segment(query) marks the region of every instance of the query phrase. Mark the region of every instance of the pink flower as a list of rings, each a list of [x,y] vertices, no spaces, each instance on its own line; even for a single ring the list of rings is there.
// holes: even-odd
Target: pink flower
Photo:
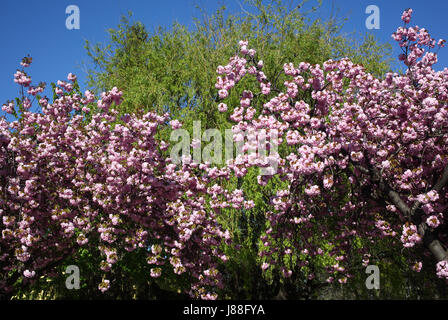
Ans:
[[[161,268],[151,268],[150,272],[150,276],[154,278],[157,278],[161,276],[161,270],[162,272]]]
[[[153,245],[151,246],[151,250],[154,255],[157,255],[161,253],[162,251],[162,246],[158,244]]]
[[[402,15],[401,18],[405,23],[409,23],[410,22],[413,10],[410,8],[406,10],[405,10]]]
[[[223,99],[227,97],[228,95],[228,91],[226,89],[222,89],[218,91],[219,97],[219,98]]]
[[[201,141],[197,139],[192,139],[191,147],[194,149],[200,148],[201,146]]]
[[[432,202],[437,201],[439,199],[439,195],[436,190],[431,190],[431,191],[427,193],[427,195]]]
[[[226,112],[228,108],[226,104],[224,103],[220,103],[218,106],[218,110],[221,112]]]
[[[443,278],[448,279],[448,262],[445,260],[441,260],[443,261],[438,262],[436,266],[436,274],[439,278]]]
[[[103,293],[108,290],[109,290],[110,286],[110,281],[106,279],[105,279],[99,284],[98,289]]]
[[[383,169],[389,169],[390,167],[390,161],[388,160],[384,160],[386,161],[382,161],[381,166]]]
[[[270,93],[271,89],[270,90],[271,84],[269,83],[266,84],[262,83],[260,85],[261,89],[261,93],[264,95],[268,95]]]
[[[178,129],[182,127],[182,123],[180,121],[176,120],[173,120],[169,122],[173,130],[174,130]]]
[[[324,188],[328,189],[332,187],[334,182],[333,180],[333,176],[331,175],[325,175],[323,181]]]
[[[86,237],[84,236],[86,235],[80,234],[77,239],[77,243],[81,246],[87,244],[88,242],[88,238]]]
[[[432,228],[436,228],[440,225],[440,221],[438,219],[435,215],[431,215],[431,216],[427,218],[426,222],[428,226]]]
[[[351,158],[355,161],[361,161],[363,158],[363,153],[359,151],[360,152],[351,152],[350,157],[351,155]]]
[[[408,248],[413,246],[417,243],[421,242],[421,238],[417,231],[417,227],[415,225],[411,224],[405,224],[403,227],[402,235],[400,239],[403,244],[403,246]]]
[[[13,114],[14,110],[14,103],[12,102],[7,103],[9,104],[5,104],[2,106],[2,110],[10,114]]]
[[[71,73],[69,73],[67,77],[68,80],[73,82],[77,79],[76,75],[75,75]]]
[[[310,196],[313,197],[311,196],[316,196],[320,194],[320,191],[319,186],[315,185],[311,186],[310,187],[305,189],[305,193]]]
[[[6,226],[10,226],[14,224],[16,217],[14,216],[4,216],[2,217],[3,223]]]
[[[203,294],[201,295],[201,299],[206,300],[216,300],[218,296],[216,293],[206,293],[208,294]]]
[[[290,270],[288,270],[284,268],[282,270],[282,274],[284,278],[288,278],[291,277],[292,273],[292,271]]]
[[[24,271],[23,274],[25,277],[30,278],[34,277],[35,275],[35,271],[31,271],[27,269],[27,270]]]
[[[422,262],[415,262],[412,266],[411,268],[413,271],[420,272],[422,268]]]

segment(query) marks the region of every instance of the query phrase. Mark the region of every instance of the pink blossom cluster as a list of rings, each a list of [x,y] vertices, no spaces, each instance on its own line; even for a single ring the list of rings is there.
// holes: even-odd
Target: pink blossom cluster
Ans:
[[[418,233],[417,228],[415,225],[411,224],[407,225],[404,225],[403,228],[402,234],[400,239],[403,244],[403,246],[408,248],[413,246],[421,241],[421,237]]]
[[[119,118],[115,106],[122,102],[122,92],[115,88],[101,94],[101,99],[96,102],[93,94],[87,90],[84,96],[72,91],[76,75],[68,74],[68,82],[58,80],[57,97],[51,104],[46,97],[39,100],[41,110],[34,112],[27,111],[32,101],[26,96],[21,103],[29,105],[17,120],[8,122],[4,117],[0,117],[0,266],[0,296],[14,289],[15,279],[22,277],[26,279],[52,275],[60,263],[84,246],[99,254],[103,259],[97,269],[105,274],[97,289],[104,292],[114,285],[108,275],[126,252],[135,252],[139,248],[151,248],[147,254],[147,261],[151,268],[147,279],[161,277],[170,269],[176,274],[188,273],[193,279],[190,294],[196,298],[216,298],[216,289],[222,286],[222,277],[217,270],[218,263],[228,259],[221,251],[221,243],[231,243],[230,234],[219,225],[216,218],[222,208],[230,206],[238,208],[243,205],[250,206],[242,197],[241,193],[207,187],[229,178],[229,172],[203,166],[199,168],[204,174],[196,175],[197,165],[184,163],[181,167],[171,163],[171,159],[162,157],[160,151],[168,147],[155,139],[156,132],[168,123],[168,115],[161,116],[151,112],[141,115],[125,115]],[[30,87],[30,79],[19,71],[16,75],[17,83],[24,87]],[[13,103],[8,103],[2,109],[12,114],[15,107]],[[86,118],[95,103],[101,111]],[[178,120],[169,122],[174,129],[181,125]]]
[[[409,9],[405,10],[402,15],[401,18],[405,23],[409,23],[410,22],[413,11],[410,7]]]
[[[13,114],[14,110],[14,102],[10,101],[12,102],[8,102],[8,103],[3,105],[2,107],[2,111],[3,111],[9,114]]]
[[[238,55],[233,56],[226,66],[218,66],[217,73],[225,77],[218,76],[215,86],[219,90],[218,93],[220,99],[225,99],[228,95],[230,90],[247,74],[255,75],[256,78],[260,86],[262,94],[267,95],[271,92],[271,84],[262,70],[264,64],[262,60],[255,62],[256,51],[253,49],[248,49],[248,41],[241,40],[239,43],[240,51],[242,58]],[[252,62],[252,66],[248,67],[248,62]],[[242,107],[246,104],[243,102]]]
[[[426,222],[428,226],[432,228],[436,228],[440,225],[440,221],[437,216],[433,215],[431,215],[431,216],[427,218]]]
[[[399,60],[403,61],[408,67],[419,66],[417,67],[431,66],[437,62],[437,55],[432,52],[426,51],[424,47],[434,48],[436,44],[436,40],[430,37],[428,31],[424,28],[419,28],[418,26],[410,27],[403,26],[405,27],[399,27],[392,35],[393,39],[398,42],[403,51],[399,56]],[[413,10],[411,9],[406,9],[401,16],[406,25],[410,22]],[[437,43],[438,47],[443,47],[445,41],[441,38]],[[422,58],[420,62],[416,63],[419,58]]]
[[[443,261],[439,261],[436,266],[436,275],[440,278],[448,279],[448,262],[445,260],[441,260]]]
[[[416,272],[420,272],[422,268],[423,265],[422,262],[415,262],[411,267],[412,270]]]
[[[28,87],[30,84],[32,80],[25,72],[18,70],[14,75],[14,82],[18,83],[19,85],[23,85],[24,87]]]

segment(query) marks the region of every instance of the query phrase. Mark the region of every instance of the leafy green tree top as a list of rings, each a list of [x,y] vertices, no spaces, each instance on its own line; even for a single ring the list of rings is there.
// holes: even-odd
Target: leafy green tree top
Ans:
[[[390,70],[391,46],[379,44],[371,34],[366,34],[362,42],[357,42],[340,34],[343,22],[334,17],[326,21],[310,19],[310,12],[301,12],[302,4],[290,10],[279,0],[274,0],[266,4],[259,0],[246,1],[248,5],[241,13],[229,13],[224,5],[210,16],[201,9],[202,18],[194,17],[194,27],[191,31],[185,26],[175,22],[170,29],[159,27],[151,35],[141,22],[130,22],[131,12],[128,17],[123,17],[117,29],[109,29],[110,42],[106,45],[86,43],[86,48],[95,68],[88,73],[89,86],[99,92],[118,86],[125,94],[121,112],[132,113],[140,109],[171,113],[173,118],[184,118],[187,125],[192,119],[201,120],[209,127],[228,127],[228,122],[216,110],[215,67],[226,62],[228,56],[232,55],[236,49],[235,45],[240,39],[247,40],[263,54],[264,70],[269,79],[275,79],[273,86],[280,88],[285,80],[279,72],[285,62],[297,63],[303,61],[313,64],[321,63],[329,59],[348,57],[353,61],[361,64],[374,75],[379,76]],[[236,96],[230,101],[237,104],[240,98]],[[247,86],[247,82],[240,85]]]

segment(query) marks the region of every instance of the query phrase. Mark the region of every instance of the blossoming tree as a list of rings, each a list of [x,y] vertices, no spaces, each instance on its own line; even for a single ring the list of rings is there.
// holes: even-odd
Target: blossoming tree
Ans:
[[[260,256],[264,257],[263,270],[270,268],[280,269],[285,279],[300,271],[311,281],[316,275],[308,266],[310,259],[326,254],[333,258],[333,264],[328,266],[328,282],[337,281],[346,283],[358,266],[353,266],[355,256],[361,256],[365,267],[369,262],[368,245],[379,239],[390,238],[392,244],[408,248],[423,244],[436,260],[436,272],[438,277],[447,279],[446,220],[448,169],[447,146],[448,132],[448,68],[436,72],[432,67],[437,61],[437,55],[431,49],[444,46],[445,40],[434,41],[425,28],[408,27],[413,9],[408,9],[401,15],[404,23],[392,36],[403,50],[399,57],[407,67],[406,74],[387,73],[383,79],[378,79],[347,59],[326,62],[321,66],[303,62],[296,66],[291,63],[284,65],[284,72],[290,79],[284,83],[285,89],[273,87],[263,71],[263,61],[258,61],[256,50],[248,48],[248,41],[240,41],[239,55],[233,57],[226,66],[219,66],[216,86],[221,99],[225,99],[242,78],[254,76],[260,87],[260,92],[243,91],[240,105],[230,110],[230,119],[236,123],[232,129],[236,135],[243,132],[277,131],[280,139],[270,142],[284,146],[282,151],[271,156],[278,164],[278,171],[258,178],[259,184],[266,184],[274,175],[288,182],[287,187],[279,191],[272,200],[273,210],[265,212],[270,225],[263,237]],[[266,158],[244,155],[228,165],[236,175],[244,176],[249,167],[266,166]],[[421,260],[409,261],[414,270],[421,271]],[[227,112],[228,108],[224,100],[217,106],[221,112]],[[324,243],[326,248],[319,247]]]

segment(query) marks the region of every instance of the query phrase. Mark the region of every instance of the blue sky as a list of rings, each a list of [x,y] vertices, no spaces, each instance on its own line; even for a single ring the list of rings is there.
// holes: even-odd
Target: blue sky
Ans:
[[[230,12],[241,12],[240,5],[247,8],[243,0],[170,0],[45,0],[41,1],[23,0],[0,0],[0,27],[3,44],[0,54],[0,105],[18,95],[18,87],[13,81],[13,76],[22,57],[29,54],[33,57],[33,64],[27,71],[33,78],[33,84],[43,81],[48,83],[64,80],[69,72],[75,73],[80,81],[82,91],[86,88],[84,84],[86,77],[84,64],[89,62],[84,46],[85,38],[93,43],[106,41],[108,37],[106,30],[117,26],[121,16],[130,10],[134,13],[133,18],[143,23],[149,31],[160,25],[170,27],[175,20],[191,27],[192,17],[200,14],[194,5],[199,4],[211,13],[223,3],[227,6]],[[373,32],[381,41],[393,44],[397,56],[398,48],[389,35],[401,24],[400,16],[403,10],[410,7],[414,9],[412,24],[427,28],[435,39],[441,38],[448,39],[446,16],[448,9],[448,1],[444,0],[323,0],[323,6],[316,15],[324,19],[328,18],[333,10],[338,16],[348,18],[343,31],[348,33],[353,32]],[[380,30],[368,30],[365,25],[365,21],[368,16],[365,12],[367,5],[376,5],[380,10]],[[80,11],[80,30],[68,30],[64,24],[68,15],[65,11],[68,5],[77,5]],[[448,46],[439,52],[439,63],[434,67],[439,70],[448,66]],[[302,1],[294,0],[297,4]]]

